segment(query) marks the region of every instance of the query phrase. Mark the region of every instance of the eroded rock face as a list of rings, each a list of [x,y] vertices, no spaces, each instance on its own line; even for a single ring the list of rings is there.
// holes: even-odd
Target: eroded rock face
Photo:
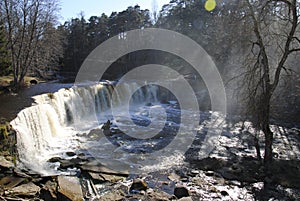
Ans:
[[[3,169],[1,168],[5,168],[9,169],[14,167],[14,164],[10,161],[6,160],[4,156],[0,156],[0,168]]]
[[[73,201],[83,201],[83,195],[81,185],[79,179],[80,178],[69,176],[59,176],[57,177],[58,183],[58,191],[59,193],[58,198],[61,199],[66,198]]]

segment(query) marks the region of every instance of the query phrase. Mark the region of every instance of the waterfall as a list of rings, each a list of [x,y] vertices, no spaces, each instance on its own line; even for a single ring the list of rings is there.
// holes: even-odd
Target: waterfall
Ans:
[[[12,127],[17,131],[17,146],[19,155],[19,159],[26,167],[41,173],[48,167],[47,160],[56,155],[72,149],[76,149],[80,145],[76,136],[79,132],[86,131],[99,126],[99,122],[95,121],[98,117],[102,113],[110,109],[112,92],[114,87],[106,83],[100,83],[87,86],[74,86],[71,88],[63,88],[54,93],[50,93],[39,95],[34,97],[35,103],[30,107],[23,109],[11,123]],[[122,106],[122,97],[125,94],[133,94],[132,99],[133,103],[146,103],[158,101],[158,87],[155,85],[149,85],[149,87],[143,87],[133,92],[135,83],[123,83],[117,94],[118,104]]]

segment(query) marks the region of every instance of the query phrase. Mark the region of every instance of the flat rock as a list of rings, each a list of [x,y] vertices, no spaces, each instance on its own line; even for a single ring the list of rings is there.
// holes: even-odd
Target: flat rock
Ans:
[[[126,177],[111,174],[97,173],[90,172],[88,173],[93,180],[97,182],[108,182],[106,181],[114,183],[118,181],[122,180]]]
[[[5,189],[10,189],[15,187],[22,183],[25,179],[20,177],[8,176],[5,177],[0,180],[0,186]]]
[[[83,201],[83,195],[81,185],[79,179],[80,178],[69,176],[59,176],[57,177],[58,183],[58,192],[66,198],[73,201]]]
[[[109,168],[101,164],[94,164],[94,162],[92,162],[80,166],[80,169],[84,171],[91,172],[101,173],[115,175],[122,176],[126,177],[129,176],[129,172],[127,171],[116,171]]]
[[[0,156],[0,166],[1,168],[5,168],[9,169],[14,167],[15,165],[14,166],[13,162],[6,160],[7,159],[3,156]]]
[[[8,194],[18,195],[19,196],[32,197],[36,195],[40,192],[40,187],[31,182],[29,183],[20,185],[20,186],[15,187],[8,191]]]

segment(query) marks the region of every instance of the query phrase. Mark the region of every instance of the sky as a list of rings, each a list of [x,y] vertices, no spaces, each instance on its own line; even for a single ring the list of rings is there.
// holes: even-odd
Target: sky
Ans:
[[[83,11],[84,17],[88,18],[91,16],[101,16],[102,12],[109,16],[113,11],[115,11],[119,12],[127,9],[128,6],[135,6],[137,3],[141,8],[142,9],[147,9],[152,10],[153,0],[98,0],[61,0],[61,17],[59,21],[62,23],[72,18],[75,18],[80,16],[79,14]],[[160,10],[163,5],[169,3],[170,0],[154,0],[156,1],[158,6],[158,10]]]

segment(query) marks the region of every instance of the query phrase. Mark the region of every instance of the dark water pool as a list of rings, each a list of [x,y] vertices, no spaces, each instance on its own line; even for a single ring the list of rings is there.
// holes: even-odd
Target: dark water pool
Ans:
[[[31,106],[31,105],[34,101],[32,98],[33,96],[45,93],[49,93],[54,92],[62,88],[66,88],[70,87],[74,84],[72,83],[62,83],[55,81],[51,81],[53,82],[41,83],[37,84],[24,89],[17,93],[5,94],[1,94],[0,97],[0,118],[4,118],[6,121],[10,121],[14,119],[16,116],[23,108]]]

